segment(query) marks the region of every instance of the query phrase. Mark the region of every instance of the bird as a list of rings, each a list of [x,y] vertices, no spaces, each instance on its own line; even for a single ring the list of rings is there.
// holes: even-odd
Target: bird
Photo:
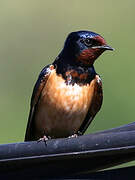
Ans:
[[[113,51],[114,49],[106,43],[105,39],[100,35],[94,32],[86,30],[81,30],[79,31],[71,32],[67,37],[62,50],[52,63],[44,67],[40,73],[33,90],[30,106],[30,111],[26,131],[25,137],[24,141],[30,141],[47,140],[50,138],[54,139],[58,138],[75,137],[79,136],[84,134],[86,130],[100,109],[102,104],[103,98],[103,94],[102,81],[99,74],[96,73],[94,66],[95,61],[101,54],[107,50]]]

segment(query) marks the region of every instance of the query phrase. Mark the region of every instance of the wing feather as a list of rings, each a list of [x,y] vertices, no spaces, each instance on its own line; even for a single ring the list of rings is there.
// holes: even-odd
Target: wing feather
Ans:
[[[86,116],[80,128],[79,129],[79,134],[84,134],[84,133],[94,118],[97,113],[100,109],[102,104],[103,98],[102,83],[100,78],[99,75],[96,75],[94,80],[90,83],[93,83],[94,91],[94,95],[92,95],[93,97],[92,103],[91,103]]]
[[[25,141],[30,141],[35,139],[33,139],[34,137],[34,117],[36,106],[39,100],[41,92],[42,92],[42,90],[46,84],[47,81],[51,71],[50,67],[52,66],[50,65],[49,65],[45,67],[44,68],[41,72],[35,85],[33,91],[31,101],[30,111],[28,119],[27,128],[26,127]]]

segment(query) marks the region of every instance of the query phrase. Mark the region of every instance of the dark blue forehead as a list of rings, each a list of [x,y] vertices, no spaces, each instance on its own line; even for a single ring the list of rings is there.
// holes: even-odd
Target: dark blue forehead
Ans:
[[[92,38],[96,36],[98,36],[100,35],[96,33],[91,31],[76,31],[78,32],[74,32],[80,37],[84,37],[83,38],[89,37]]]
[[[96,36],[100,36],[100,35],[94,32],[90,31],[75,31],[77,32],[73,32],[69,34],[68,38],[71,39],[76,39],[77,40],[79,38],[88,38],[86,37],[92,38]]]

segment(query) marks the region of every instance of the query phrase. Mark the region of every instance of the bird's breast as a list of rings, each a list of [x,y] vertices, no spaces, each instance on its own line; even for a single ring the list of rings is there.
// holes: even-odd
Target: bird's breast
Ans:
[[[55,70],[53,70],[50,75],[48,79],[44,88],[43,88],[39,102],[37,106],[37,111],[35,116],[36,126],[38,130],[43,132],[53,137],[63,137],[71,135],[77,132],[83,121],[85,117],[91,102],[92,102],[93,97],[94,93],[94,87],[93,83],[87,84],[83,86],[81,86],[77,84],[71,85],[67,85],[61,75],[57,75]]]

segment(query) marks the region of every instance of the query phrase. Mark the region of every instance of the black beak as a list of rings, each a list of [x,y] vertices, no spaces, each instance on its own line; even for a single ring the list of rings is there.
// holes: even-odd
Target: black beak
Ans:
[[[93,49],[98,48],[107,50],[111,50],[111,51],[115,50],[115,49],[107,45],[103,45],[101,46],[96,46],[92,47]]]

